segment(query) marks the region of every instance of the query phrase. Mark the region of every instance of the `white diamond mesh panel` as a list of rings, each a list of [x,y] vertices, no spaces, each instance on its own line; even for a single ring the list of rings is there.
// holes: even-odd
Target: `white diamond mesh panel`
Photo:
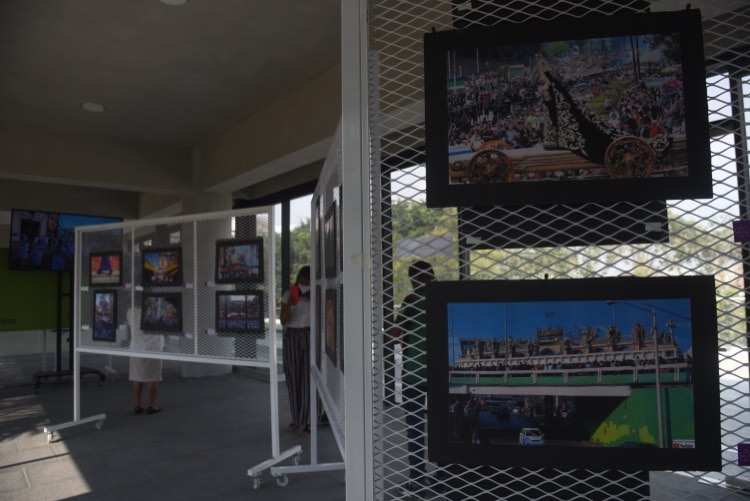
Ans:
[[[477,210],[473,209],[430,209],[425,206],[423,66],[422,37],[425,32],[481,25],[583,16],[589,13],[612,14],[643,11],[650,3],[635,1],[572,2],[547,0],[527,1],[370,0],[368,4],[370,63],[369,67],[372,237],[376,265],[372,277],[373,314],[374,468],[375,499],[412,499],[412,494],[399,489],[407,482],[410,461],[426,466],[417,495],[427,499],[495,499],[499,496],[533,500],[546,494],[557,499],[635,499],[645,496],[643,479],[624,472],[502,470],[426,463],[423,451],[408,449],[406,427],[412,427],[415,436],[423,432],[424,416],[413,410],[423,404],[424,394],[402,394],[403,365],[399,346],[381,334],[392,326],[394,313],[411,289],[406,272],[408,264],[421,257],[432,262],[439,279],[498,279],[579,278],[629,275],[646,276],[716,275],[718,297],[721,398],[722,471],[718,473],[684,472],[678,473],[727,487],[727,495],[750,480],[750,471],[737,465],[737,443],[750,440],[746,276],[748,272],[748,248],[733,241],[731,221],[747,217],[748,181],[748,121],[750,117],[750,8],[745,1],[690,2],[703,13],[712,142],[713,199],[668,201],[665,207],[625,203],[617,207],[617,237],[612,241],[612,210],[599,204],[572,207]],[[582,221],[573,227],[556,225],[553,215],[561,209],[581,214]],[[688,2],[653,2],[654,9],[683,9]],[[510,221],[505,226],[488,226],[489,219]],[[645,220],[652,244],[643,240]],[[576,488],[588,492],[582,498]]]
[[[275,304],[274,290],[270,287],[274,258],[270,251],[270,214],[256,209],[163,219],[155,223],[140,221],[117,225],[115,230],[81,229],[81,258],[78,269],[81,287],[79,291],[80,329],[79,348],[112,352],[158,354],[187,359],[194,358],[231,360],[240,365],[270,362],[269,332],[276,332],[269,324],[269,308]],[[237,283],[217,283],[217,241],[224,245],[257,239],[263,243],[263,280]],[[92,278],[90,254],[120,252],[122,256],[121,284],[107,285],[107,273]],[[114,322],[109,322],[109,307],[102,303],[98,312],[99,325],[95,326],[95,300],[108,302],[114,297]],[[259,271],[260,263],[249,256],[244,259],[250,270]],[[110,340],[102,340],[103,324],[115,328]],[[143,271],[161,265],[163,270]],[[232,304],[225,310],[220,307],[220,299],[224,305]]]

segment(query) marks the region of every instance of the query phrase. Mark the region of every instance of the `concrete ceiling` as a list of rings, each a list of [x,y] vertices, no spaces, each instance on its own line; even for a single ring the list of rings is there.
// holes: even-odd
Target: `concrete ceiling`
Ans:
[[[337,63],[340,53],[340,0],[188,0],[184,6],[168,6],[157,0],[1,0],[0,13],[0,121],[18,123],[83,135],[98,135],[189,147],[214,135],[276,98],[303,84],[309,78]],[[90,101],[102,104],[107,111],[97,114],[82,111],[81,104]]]

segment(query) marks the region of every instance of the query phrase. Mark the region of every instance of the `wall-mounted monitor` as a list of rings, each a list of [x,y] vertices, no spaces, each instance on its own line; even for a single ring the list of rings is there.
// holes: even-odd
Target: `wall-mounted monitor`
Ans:
[[[9,253],[9,270],[61,271],[74,271],[75,227],[121,222],[120,218],[101,217],[53,212],[12,209],[11,214]],[[119,249],[122,245],[122,230],[114,230],[99,233],[95,247],[93,242],[81,249],[85,257],[92,251]]]
[[[689,277],[568,279],[554,280],[437,282],[428,285],[427,300],[429,460],[437,462],[505,467],[634,470],[717,470],[721,468],[716,291],[713,277]]]
[[[576,19],[499,24],[494,26],[430,33],[424,35],[427,205],[431,207],[460,206],[485,206],[706,198],[712,196],[706,88],[701,17],[698,9],[672,12],[604,16],[594,15]]]

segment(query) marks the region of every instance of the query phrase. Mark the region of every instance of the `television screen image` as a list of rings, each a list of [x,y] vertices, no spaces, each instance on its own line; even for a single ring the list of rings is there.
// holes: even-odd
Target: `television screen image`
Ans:
[[[93,338],[96,341],[101,341],[116,342],[116,291],[105,291],[103,290],[94,292]]]
[[[144,286],[182,286],[182,268],[181,249],[177,248],[169,249],[156,249],[146,248],[142,250],[142,260],[143,274],[142,281]]]
[[[264,333],[263,295],[262,291],[242,292],[216,291],[216,331],[222,333]]]
[[[181,295],[177,293],[145,293],[143,297],[141,325],[141,329],[145,332],[181,332],[182,325]]]
[[[50,212],[12,209],[11,214],[9,253],[9,269],[16,270],[59,271],[74,271],[75,227],[121,222],[123,219]],[[113,230],[100,233],[97,243],[110,249],[122,246],[122,230]],[[92,251],[102,250],[89,244],[82,249],[85,256]]]
[[[216,245],[216,283],[244,283],[259,282],[263,280],[263,242],[262,239],[219,241]]]
[[[570,21],[525,23],[425,34],[425,74],[427,146],[427,202],[429,206],[521,205],[531,203],[638,200],[710,197],[712,193],[700,11],[694,10],[620,16],[595,16]]]
[[[89,282],[90,286],[115,286],[122,285],[122,252],[111,252],[91,253],[89,257]]]
[[[718,424],[718,376],[714,277],[665,277],[530,281],[444,282],[428,285],[429,452],[432,461],[503,466],[639,469],[712,470],[720,467]]]

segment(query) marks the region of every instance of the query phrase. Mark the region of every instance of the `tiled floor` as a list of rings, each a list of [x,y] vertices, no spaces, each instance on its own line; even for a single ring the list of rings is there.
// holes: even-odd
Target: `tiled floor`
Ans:
[[[278,487],[268,471],[264,472],[261,485],[256,491],[247,470],[271,457],[269,385],[240,373],[196,379],[182,379],[178,363],[165,363],[165,380],[161,385],[159,401],[165,412],[153,415],[134,415],[131,406],[126,358],[114,357],[111,362],[117,372],[100,387],[95,376],[84,376],[81,388],[82,418],[105,412],[107,416],[101,431],[92,423],[61,430],[50,444],[43,429],[46,425],[68,422],[72,419],[72,386],[70,382],[43,381],[38,395],[34,393],[31,379],[39,364],[34,358],[0,359],[0,500],[39,501],[67,499],[138,500],[177,500],[182,501],[216,499],[333,501],[345,499],[344,471],[293,474],[286,487]],[[747,500],[750,494],[718,485],[712,485],[678,473],[652,472],[650,476],[651,498],[655,500]],[[285,387],[281,382],[279,395],[280,437],[282,451],[296,445],[303,446],[301,464],[309,464],[310,441],[285,431],[288,412]],[[342,458],[329,428],[322,426],[319,430],[319,463],[340,462]],[[100,368],[110,363],[104,356],[88,356],[83,365]]]

